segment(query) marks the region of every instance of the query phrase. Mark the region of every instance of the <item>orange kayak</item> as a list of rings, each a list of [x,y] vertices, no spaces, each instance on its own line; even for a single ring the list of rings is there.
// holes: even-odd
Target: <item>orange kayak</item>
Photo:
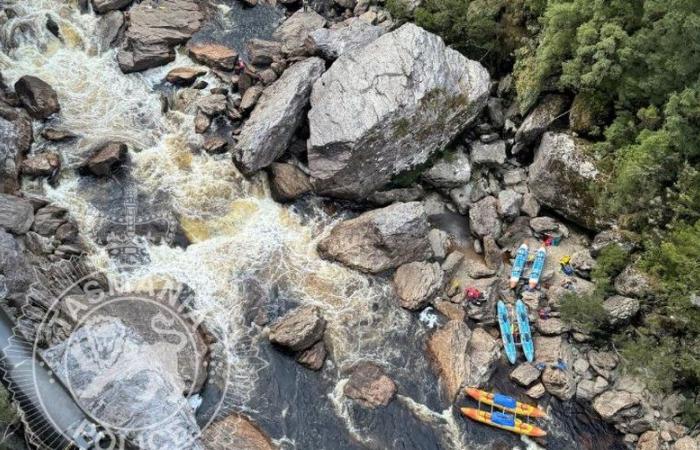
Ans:
[[[510,414],[494,411],[493,413],[472,408],[460,408],[463,415],[473,420],[495,427],[519,434],[534,437],[541,437],[546,436],[546,432],[537,426],[523,422]]]
[[[487,405],[491,405],[512,414],[527,416],[538,418],[546,417],[545,411],[536,406],[531,405],[516,401],[511,397],[501,394],[496,393],[496,394],[473,388],[464,388],[465,393],[472,398]]]

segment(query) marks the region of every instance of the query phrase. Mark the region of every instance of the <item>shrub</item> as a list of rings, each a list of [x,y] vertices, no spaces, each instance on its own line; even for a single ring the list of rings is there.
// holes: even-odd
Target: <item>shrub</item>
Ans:
[[[597,293],[590,295],[578,295],[571,293],[564,295],[560,305],[560,312],[563,320],[573,325],[578,329],[589,334],[601,332],[602,327],[607,323],[608,315],[603,306],[603,298]]]

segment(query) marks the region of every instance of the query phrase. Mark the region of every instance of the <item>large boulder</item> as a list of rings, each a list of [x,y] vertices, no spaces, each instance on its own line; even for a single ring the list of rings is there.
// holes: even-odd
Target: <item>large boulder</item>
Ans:
[[[311,32],[323,28],[326,23],[326,19],[312,9],[306,11],[302,8],[285,20],[274,32],[272,37],[282,43],[281,51],[290,56],[299,56],[308,52],[305,43]]]
[[[471,231],[480,237],[490,235],[497,238],[501,235],[502,229],[502,224],[499,218],[498,209],[498,200],[492,196],[488,196],[479,201],[472,206],[469,211],[469,221]]]
[[[134,6],[129,12],[130,21],[125,35],[126,39],[124,47],[118,52],[117,59],[121,70],[125,73],[141,71],[166,64],[175,59],[174,47],[187,41],[200,28],[203,18],[198,2],[194,0],[146,0]]]
[[[487,101],[490,81],[488,72],[479,64],[446,47],[440,38],[412,24],[406,24],[396,30],[382,36],[364,48],[342,55],[314,85],[309,115],[310,137],[308,143],[309,166],[318,193],[347,198],[363,198],[385,185],[396,175],[424,164],[434,152],[447,144],[477,116]]]
[[[533,384],[540,377],[541,371],[537,368],[531,364],[527,363],[523,363],[514,369],[509,376],[511,380],[515,381],[515,382],[524,387],[527,387]]]
[[[234,49],[224,45],[213,43],[198,42],[188,44],[188,52],[191,58],[200,63],[218,69],[229,71],[234,69],[238,56],[238,52]]]
[[[362,405],[368,408],[375,408],[388,405],[392,399],[396,391],[396,384],[388,377],[380,366],[369,362],[361,362],[353,367],[348,381],[344,387],[344,395],[355,400]]]
[[[15,193],[19,188],[19,179],[20,165],[24,156],[30,149],[33,139],[31,117],[22,109],[9,107],[0,101],[0,192],[7,193]]]
[[[25,234],[30,228],[34,219],[34,210],[31,202],[23,198],[4,194],[0,194],[0,228],[4,229],[15,234]]]
[[[27,260],[23,254],[20,245],[14,237],[0,228],[0,292],[4,292],[5,297],[14,300],[19,300],[25,297],[28,288],[32,282],[32,270]]]
[[[396,203],[384,208],[370,211],[355,218],[340,223],[331,230],[330,234],[319,242],[318,251],[322,257],[335,260],[353,268],[366,272],[377,273],[411,262],[428,259],[432,253],[428,238],[429,226],[423,204],[419,202]]]
[[[96,176],[107,176],[111,174],[115,168],[124,163],[128,154],[128,150],[126,144],[118,142],[110,142],[99,148],[81,165],[81,170],[88,172]]]
[[[616,295],[606,299],[603,303],[603,307],[608,314],[608,319],[611,325],[616,325],[629,320],[636,315],[640,308],[640,304],[639,300],[633,298]]]
[[[352,18],[335,27],[329,28],[321,28],[311,32],[306,40],[305,44],[312,54],[317,54],[328,60],[334,60],[346,53],[364,47],[380,37],[386,31],[381,27],[372,25],[358,18]]]
[[[651,296],[654,292],[652,279],[646,274],[633,265],[630,265],[623,270],[616,278],[614,284],[615,290],[622,295],[641,298]]]
[[[25,75],[17,80],[14,85],[15,91],[19,98],[22,104],[31,116],[36,119],[45,119],[55,113],[60,112],[60,107],[57,94],[53,88],[47,83],[39,78],[29,75]]]
[[[529,144],[534,143],[546,130],[553,121],[564,112],[567,104],[566,98],[558,95],[548,95],[529,113],[516,132],[515,139],[516,144],[513,149],[513,154],[517,153],[523,148]]]
[[[576,383],[573,374],[568,370],[561,370],[548,365],[542,374],[542,382],[546,390],[552,395],[562,400],[566,401],[572,399],[576,391]]]
[[[312,306],[303,306],[295,309],[287,313],[272,325],[269,337],[270,341],[276,344],[294,351],[298,351],[306,349],[310,347],[321,339],[325,330],[326,322],[320,315],[318,309]]]
[[[403,265],[398,268],[394,274],[393,283],[401,306],[410,310],[419,310],[426,306],[436,295],[443,284],[443,272],[440,266],[437,262],[430,263],[424,262],[412,262]]]
[[[593,400],[593,408],[603,419],[609,422],[614,422],[631,410],[639,407],[641,400],[638,395],[628,392],[620,390],[611,390],[603,393]]]
[[[312,187],[308,177],[303,171],[293,164],[283,163],[273,163],[270,165],[271,175],[270,187],[272,195],[275,200],[283,202],[292,200],[299,197],[304,194],[311,191]]]
[[[453,153],[448,155],[437,162],[428,170],[422,176],[426,182],[436,187],[443,188],[452,188],[464,185],[470,180],[471,174],[471,168],[468,156],[462,150],[458,150]]]
[[[595,162],[588,152],[588,146],[586,142],[565,133],[553,133],[549,132],[544,134],[529,171],[529,187],[539,202],[550,207],[570,220],[590,229],[596,228],[598,222],[596,218],[596,202],[593,187],[598,178],[598,172]]]
[[[309,58],[288,68],[278,80],[265,89],[250,117],[246,122],[240,134],[234,154],[234,158],[239,168],[246,173],[254,172],[269,165],[284,153],[303,118],[303,113],[308,103],[312,85],[321,75],[325,69],[325,64],[321,58]]]
[[[434,333],[428,340],[428,353],[439,375],[443,389],[447,398],[451,402],[463,386],[481,385],[489,379],[495,368],[495,363],[500,357],[499,343],[487,332],[481,328],[477,328],[472,332],[463,321],[450,320],[444,327]]]

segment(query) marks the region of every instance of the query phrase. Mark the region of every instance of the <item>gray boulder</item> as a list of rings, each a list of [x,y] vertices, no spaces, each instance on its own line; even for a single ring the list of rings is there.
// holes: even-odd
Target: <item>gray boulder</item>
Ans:
[[[594,380],[585,379],[580,381],[577,387],[576,393],[576,397],[579,399],[591,401],[594,397],[602,393],[608,388],[609,384],[604,378],[599,376]]]
[[[326,322],[319,314],[318,309],[312,306],[303,306],[295,309],[287,313],[272,325],[270,332],[269,338],[272,343],[279,345],[294,351],[304,350],[310,347],[321,339],[325,330]]]
[[[548,133],[544,134],[529,172],[529,186],[531,191],[540,203],[548,206],[570,220],[590,229],[596,228],[598,221],[596,217],[596,201],[593,189],[599,174],[594,161],[588,152],[587,145],[585,141],[564,133]]]
[[[9,107],[0,101],[0,192],[9,193],[15,193],[19,188],[19,179],[20,165],[24,156],[30,149],[33,139],[31,117],[22,109]]]
[[[0,194],[0,227],[14,234],[25,234],[30,228],[34,219],[34,210],[31,202],[23,198],[4,194]]]
[[[322,56],[324,59],[332,61],[344,54],[357,49],[362,48],[380,37],[386,31],[381,27],[372,25],[364,21],[357,18],[351,18],[335,27],[331,28],[322,28],[312,31],[307,38],[305,43],[310,53]]]
[[[146,0],[134,6],[129,12],[129,25],[125,34],[126,40],[124,47],[118,52],[117,59],[121,70],[125,73],[141,71],[166,64],[175,59],[174,47],[187,41],[200,28],[203,18],[198,2],[194,0]]]
[[[382,36],[365,47],[341,56],[315,84],[312,92],[309,116],[310,136],[308,143],[309,166],[317,192],[342,198],[363,198],[388,183],[393,176],[424,163],[434,151],[443,147],[478,115],[486,103],[489,87],[489,73],[478,63],[467,59],[457,52],[446,47],[440,38],[412,24],[406,24],[396,30]]]
[[[92,0],[93,9],[96,13],[101,14],[107,13],[107,12],[124,8],[133,2],[133,0]]]
[[[311,9],[306,11],[302,8],[285,20],[274,32],[272,37],[282,43],[282,51],[289,56],[299,56],[307,53],[305,43],[310,33],[325,26],[326,22],[325,18]]]
[[[614,284],[615,290],[622,295],[642,298],[647,297],[652,295],[654,291],[650,277],[632,265],[630,265],[623,270],[616,278]]]
[[[640,396],[621,390],[610,390],[599,395],[593,402],[593,408],[606,422],[614,422],[626,419],[626,413],[633,409],[638,409],[641,402]]]
[[[15,82],[14,89],[22,104],[31,116],[36,119],[45,119],[52,115],[60,111],[60,107],[57,94],[50,85],[39,78],[29,75],[25,75]]]
[[[428,238],[429,226],[423,205],[419,202],[396,203],[384,208],[370,211],[355,218],[340,223],[331,230],[330,234],[319,242],[318,251],[322,257],[338,261],[348,266],[365,272],[378,273],[410,262],[428,259],[432,254]]]
[[[400,266],[396,271],[393,278],[394,287],[399,298],[399,302],[402,307],[411,310],[419,310],[426,306],[436,295],[442,286],[444,281],[443,271],[437,262],[430,263],[424,262],[412,262]]]
[[[548,95],[530,112],[518,129],[515,136],[515,140],[516,144],[512,150],[514,154],[518,153],[523,147],[536,141],[546,130],[549,126],[558,116],[564,112],[567,103],[566,98],[556,95]]]
[[[502,225],[499,218],[498,211],[498,201],[495,197],[489,196],[473,204],[469,211],[469,218],[470,228],[472,232],[481,237],[488,235],[498,238],[501,234],[502,230]]]
[[[568,370],[562,370],[556,369],[548,365],[542,373],[542,382],[546,390],[552,395],[564,401],[572,399],[575,394],[577,386],[572,373]]]
[[[13,299],[25,296],[26,292],[32,281],[32,270],[23,254],[20,246],[14,237],[0,228],[0,293],[0,297]]]
[[[515,368],[508,377],[512,380],[524,387],[527,387],[533,384],[540,377],[541,371],[530,363],[524,363]]]
[[[468,156],[463,152],[459,150],[441,159],[423,174],[422,177],[426,182],[436,187],[447,188],[454,188],[466,184],[469,180],[471,176],[471,168]]]
[[[476,141],[471,144],[471,160],[474,165],[495,166],[502,165],[505,161],[507,156],[505,142],[501,140],[488,143],[484,143],[480,141]]]
[[[119,42],[123,39],[126,22],[125,23],[124,13],[120,11],[110,11],[100,17],[95,27],[95,34],[99,52],[104,52],[114,47],[117,47]]]
[[[278,201],[289,201],[299,197],[304,194],[311,191],[312,187],[308,177],[304,172],[295,165],[284,163],[273,163],[270,165],[271,173],[271,181],[270,186],[273,197]]]
[[[512,219],[518,216],[523,202],[523,195],[510,189],[502,190],[498,195],[498,211],[501,216],[507,219]]]
[[[615,325],[627,321],[636,315],[640,308],[640,304],[639,300],[633,298],[616,295],[606,299],[603,303],[603,307],[608,314],[608,319],[611,325]]]
[[[303,111],[307,106],[312,85],[321,75],[325,69],[325,64],[321,58],[309,58],[288,68],[278,80],[265,89],[250,117],[245,123],[239,137],[234,153],[234,159],[240,169],[246,173],[251,173],[267,166],[281,156],[287,148],[295,132],[303,118]]]

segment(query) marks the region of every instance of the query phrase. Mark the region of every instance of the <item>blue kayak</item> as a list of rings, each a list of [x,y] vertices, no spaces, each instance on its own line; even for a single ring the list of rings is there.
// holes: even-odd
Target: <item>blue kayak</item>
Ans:
[[[499,301],[497,305],[497,314],[504,347],[506,355],[511,364],[515,364],[516,360],[516,346],[513,337],[511,324],[508,311],[503,301]]]
[[[537,287],[544,268],[546,257],[546,249],[542,246],[536,253],[535,259],[530,272],[529,282],[529,286],[533,289]]]
[[[523,301],[518,299],[515,306],[516,316],[518,324],[522,349],[525,356],[528,362],[532,362],[534,359],[534,346],[532,338],[529,318],[527,308]]]
[[[528,246],[523,243],[519,248],[516,254],[512,268],[510,282],[510,287],[515,288],[521,277],[523,271],[528,259],[529,251]]]

